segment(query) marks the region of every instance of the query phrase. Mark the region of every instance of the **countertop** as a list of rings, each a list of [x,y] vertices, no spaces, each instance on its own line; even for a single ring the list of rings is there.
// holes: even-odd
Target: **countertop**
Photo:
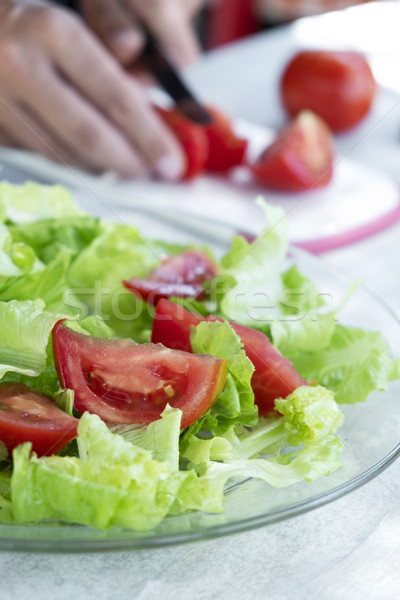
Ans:
[[[65,555],[0,552],[1,600],[7,600],[110,599],[135,598],[140,600],[235,599],[307,600],[314,599],[391,600],[397,597],[400,587],[400,462],[397,461],[375,479],[344,497],[300,516],[254,530],[217,539],[162,548],[127,552]],[[318,45],[318,35],[322,36],[327,20],[326,16],[258,35],[254,38],[210,54],[186,74],[193,85],[234,115],[273,127],[279,127],[283,117],[277,106],[266,115],[262,100],[265,87],[272,87],[261,75],[268,70],[268,54],[277,44],[289,54],[289,49],[304,43],[299,33],[306,35],[307,43]],[[400,5],[396,2],[377,2],[329,16],[339,26],[326,44],[342,43],[369,52],[391,93],[388,106],[370,122],[363,145],[350,136],[339,141],[340,149],[368,165],[371,160],[400,184],[400,87],[398,77],[391,80],[384,68],[387,62],[394,64],[394,55],[400,56],[397,32],[400,19]],[[366,285],[384,300],[400,319],[400,227],[399,223],[365,240],[323,255],[321,259],[354,277],[362,277]],[[375,31],[386,31],[386,48],[376,45],[366,34],[372,18],[376,26]],[[350,40],[345,24],[359,23]],[[13,170],[13,179],[22,181],[25,173]],[[374,159],[374,149],[379,148],[379,158]],[[388,41],[393,28],[392,45]],[[236,74],[235,78],[230,77],[233,68]]]

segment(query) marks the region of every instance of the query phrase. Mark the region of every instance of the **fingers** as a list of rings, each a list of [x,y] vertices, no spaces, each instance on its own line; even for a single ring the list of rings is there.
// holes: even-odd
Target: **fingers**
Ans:
[[[109,169],[114,170],[124,177],[133,177],[144,173],[144,166],[137,153],[123,135],[70,86],[49,69],[43,69],[40,75],[40,86],[33,82],[32,93],[26,95],[25,102],[32,112],[77,156],[89,164],[92,169],[101,170]]]
[[[94,103],[116,128],[124,133],[127,144],[131,144],[141,155],[145,163],[157,175],[166,179],[175,180],[181,176],[185,168],[185,159],[179,144],[169,129],[154,112],[144,94],[142,87],[123,71],[113,59],[97,44],[95,39],[89,35],[81,35],[75,42],[73,52],[67,36],[52,49],[59,68],[66,78],[74,84],[88,100]],[[76,112],[79,108],[76,97],[68,101],[61,99],[61,89],[57,96],[58,105],[62,103],[67,114],[71,112],[71,105]],[[56,90],[47,88],[46,97],[54,96]],[[80,139],[79,128],[75,126],[75,133]],[[44,110],[53,114],[51,105]],[[38,89],[37,93],[43,96],[43,92]],[[94,124],[92,113],[90,122]],[[58,124],[54,120],[54,128]]]
[[[191,24],[191,11],[195,5],[192,0],[189,4],[190,11],[183,0],[124,0],[126,5],[130,6],[134,13],[146,24],[161,43],[166,51],[174,62],[179,66],[183,66],[189,63],[195,59],[199,52],[199,44]]]
[[[154,113],[143,95],[142,90],[78,19],[59,9],[33,11],[14,32],[5,34],[0,21],[0,82],[10,97],[28,109],[23,133],[21,121],[14,115],[10,117],[8,132],[16,135],[28,147],[33,147],[47,154],[49,150],[46,145],[56,144],[55,139],[72,154],[95,170],[112,169],[123,176],[131,177],[150,171],[163,178],[178,179],[185,167],[181,149],[176,139]],[[27,126],[29,114],[35,123],[43,126],[39,140]],[[50,133],[50,139],[46,139],[45,132]]]
[[[134,19],[132,14],[123,3],[117,1],[111,2],[108,0],[97,0],[94,2],[91,0],[83,0],[81,3],[81,9],[85,19],[90,28],[95,32],[111,51],[121,64],[131,64],[140,54],[144,44],[144,36]]]
[[[0,143],[7,146],[23,148],[40,153],[54,161],[66,164],[72,164],[76,162],[74,155],[70,152],[36,119],[19,103],[7,98],[5,94],[0,89]]]

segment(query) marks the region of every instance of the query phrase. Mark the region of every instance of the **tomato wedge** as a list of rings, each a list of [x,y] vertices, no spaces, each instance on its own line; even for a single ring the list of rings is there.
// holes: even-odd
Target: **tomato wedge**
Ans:
[[[209,151],[208,158],[206,162],[206,170],[213,172],[226,172],[234,167],[244,163],[244,161],[248,145],[248,140],[239,137],[235,134],[230,121],[222,112],[212,107],[207,107],[213,118],[212,122],[203,128],[208,138],[209,146]]]
[[[159,418],[167,403],[182,410],[182,428],[192,424],[215,402],[224,387],[226,379],[227,361],[210,355],[196,355],[169,349],[159,344],[138,344],[128,339],[103,339],[77,333],[58,322],[53,329],[53,351],[57,370],[61,384],[75,391],[75,407],[81,413],[85,411],[99,415],[105,422],[127,424],[132,423],[147,424]]]
[[[332,178],[334,153],[333,136],[325,122],[316,115],[309,111],[303,111],[285,128],[278,135],[274,142],[267,147],[251,168],[254,177],[268,188],[285,191],[303,191],[313,188],[319,188],[328,184]]]
[[[155,107],[156,111],[170,128],[178,139],[183,149],[186,160],[186,169],[182,179],[187,180],[194,178],[204,171],[208,157],[209,147],[208,139],[202,126],[193,122],[188,119],[177,109],[164,109],[159,107]]]
[[[125,287],[150,304],[155,305],[161,298],[176,297],[192,297],[201,300],[205,298],[203,283],[215,277],[218,272],[217,265],[203,252],[199,250],[188,250],[167,258],[159,266],[149,273],[146,279],[132,278],[128,281],[122,281]]]
[[[191,179],[201,174],[204,170],[208,171],[225,173],[234,167],[243,163],[247,149],[248,141],[239,137],[235,134],[230,121],[222,112],[212,107],[207,107],[213,118],[210,124],[202,126],[189,120],[177,108],[165,109],[156,106],[155,109],[164,121],[171,129],[181,144],[185,154],[187,162],[186,170],[182,179]]]
[[[2,383],[0,387],[0,438],[10,452],[17,446],[25,442],[32,442],[32,448],[39,456],[57,454],[66,444],[77,436],[78,420],[62,411],[51,398],[21,383]]]
[[[241,339],[246,354],[256,368],[251,381],[255,396],[255,401],[259,408],[260,415],[265,416],[274,409],[274,400],[279,397],[284,398],[305,382],[293,367],[292,363],[275,348],[266,335],[259,331],[230,321],[230,324]],[[163,299],[157,304],[152,331],[152,343],[161,343],[171,348],[191,351],[190,338],[191,327],[196,326],[203,320],[211,321],[221,320],[212,315],[206,318],[189,312],[181,306],[171,301]]]

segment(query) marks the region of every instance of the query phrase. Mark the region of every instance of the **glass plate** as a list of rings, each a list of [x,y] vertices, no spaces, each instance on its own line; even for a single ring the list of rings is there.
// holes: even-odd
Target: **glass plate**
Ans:
[[[195,513],[167,518],[154,531],[142,532],[119,529],[100,531],[87,527],[51,523],[38,526],[0,525],[0,549],[21,551],[86,552],[150,548],[218,537],[264,526],[287,518],[296,516],[332,501],[355,489],[379,474],[400,455],[399,433],[400,429],[400,382],[390,383],[386,392],[373,393],[364,404],[340,406],[345,414],[345,422],[339,433],[344,445],[343,458],[346,466],[330,476],[311,483],[306,482],[282,489],[276,489],[263,482],[250,479],[227,489],[225,500],[225,512],[221,514]],[[339,319],[342,323],[380,331],[384,334],[396,356],[400,351],[400,323],[392,312],[376,297],[365,288],[358,288],[340,314]],[[315,282],[319,290],[335,307],[345,295],[351,282],[341,274],[334,271],[322,261],[298,249],[292,249],[290,259]],[[163,238],[184,240],[184,232],[174,232],[174,227],[164,225]],[[154,232],[154,223],[144,221],[139,224],[148,236],[152,225],[151,237],[158,237],[160,231]],[[216,254],[224,250],[223,244],[214,243]],[[186,233],[193,242],[191,234]]]

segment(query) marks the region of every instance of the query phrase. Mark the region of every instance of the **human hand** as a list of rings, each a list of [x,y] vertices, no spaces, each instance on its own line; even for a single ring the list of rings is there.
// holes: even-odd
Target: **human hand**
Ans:
[[[179,66],[183,66],[191,62],[196,56],[199,50],[198,43],[191,24],[191,20],[201,4],[203,0],[80,0],[80,8],[85,19],[90,27],[102,40],[122,64],[131,64],[139,55],[144,43],[144,38],[140,26],[141,22],[153,33],[171,59]]]
[[[10,146],[27,148],[41,153],[55,160],[80,166],[95,171],[113,170],[125,177],[137,176],[149,172],[166,179],[178,179],[185,168],[185,160],[177,140],[152,109],[144,94],[143,89],[132,76],[127,75],[115,59],[76,15],[70,12],[39,0],[0,0],[0,143]]]

